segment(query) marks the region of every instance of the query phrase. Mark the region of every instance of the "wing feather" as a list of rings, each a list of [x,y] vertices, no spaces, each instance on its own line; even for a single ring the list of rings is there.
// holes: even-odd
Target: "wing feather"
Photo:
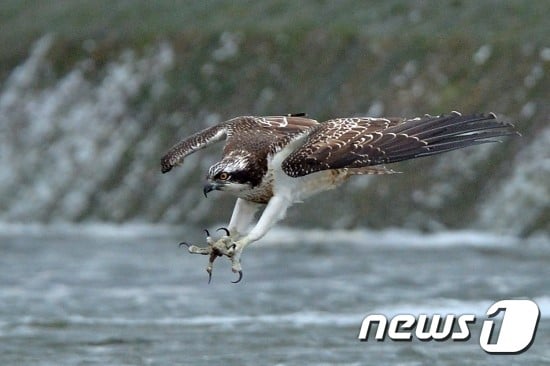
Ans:
[[[182,140],[173,146],[161,159],[161,173],[169,172],[173,167],[182,163],[185,157],[216,142],[226,139],[224,154],[228,154],[235,151],[245,151],[254,152],[263,151],[267,154],[276,150],[287,140],[300,133],[318,124],[316,120],[294,115],[286,116],[269,116],[265,117],[245,116],[237,117],[200,131]]]
[[[303,144],[283,161],[282,168],[288,176],[297,177],[328,169],[356,169],[381,164],[391,163],[414,158],[432,155],[461,148],[495,141],[495,137],[517,134],[512,125],[498,121],[493,113],[462,116],[458,111],[440,116],[427,116],[413,119],[355,118],[344,118],[332,120],[322,123],[313,130]]]
[[[173,167],[182,163],[185,157],[198,150],[202,149],[211,144],[219,141],[226,137],[227,133],[227,122],[224,122],[215,126],[205,129],[190,136],[182,140],[169,149],[167,153],[161,158],[161,169],[162,173],[166,173],[172,169]]]

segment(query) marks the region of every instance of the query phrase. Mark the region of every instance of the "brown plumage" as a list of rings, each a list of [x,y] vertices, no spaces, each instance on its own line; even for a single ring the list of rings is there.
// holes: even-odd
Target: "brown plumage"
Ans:
[[[182,162],[186,156],[215,142],[226,138],[222,159],[209,168],[204,194],[214,190],[223,190],[238,197],[227,231],[227,235],[216,242],[207,237],[208,247],[189,246],[190,253],[210,255],[207,271],[211,275],[213,262],[218,256],[225,255],[231,259],[233,271],[239,274],[238,282],[242,277],[240,259],[243,249],[248,245],[264,236],[275,223],[284,217],[286,210],[294,203],[320,192],[337,187],[353,175],[364,174],[385,174],[394,172],[383,165],[404,160],[433,155],[470,146],[497,141],[498,137],[517,134],[511,124],[498,121],[494,114],[462,115],[456,111],[446,115],[415,118],[375,118],[367,117],[339,118],[320,123],[314,120],[296,115],[265,117],[248,116],[231,119],[192,135],[173,146],[161,160],[161,169],[164,174]],[[250,229],[255,214],[260,207],[266,207],[257,223]]]
[[[284,116],[261,117],[247,116],[237,117],[196,133],[173,146],[161,159],[161,169],[164,174],[169,171],[176,165],[181,164],[186,156],[226,137],[226,144],[224,148],[224,155],[235,154],[236,151],[254,152],[258,160],[263,160],[258,165],[263,166],[268,154],[273,154],[295,136],[319,123],[314,120],[295,115]]]
[[[395,118],[372,118],[366,117],[333,119],[318,125],[309,132],[306,141],[283,161],[282,168],[289,176],[297,177],[328,169],[359,168],[391,163],[414,158],[433,155],[469,146],[491,142],[497,137],[516,134],[511,124],[499,122],[494,114],[462,115],[456,111],[447,115],[422,117],[413,119]]]
[[[225,157],[232,156],[236,158],[247,156],[257,177],[265,175],[267,168],[267,159],[296,138],[302,138],[303,142],[282,162],[282,170],[291,177],[298,177],[324,170],[345,168],[354,169],[396,162],[413,158],[433,155],[465,147],[494,141],[496,137],[517,134],[511,124],[498,121],[494,114],[462,115],[456,111],[446,115],[436,116],[427,116],[411,119],[358,117],[333,119],[319,124],[316,120],[291,115],[287,116],[258,117],[248,116],[234,118],[194,134],[173,146],[161,160],[161,169],[164,174],[169,171],[176,165],[181,164],[186,156],[226,137],[226,143],[223,151]]]

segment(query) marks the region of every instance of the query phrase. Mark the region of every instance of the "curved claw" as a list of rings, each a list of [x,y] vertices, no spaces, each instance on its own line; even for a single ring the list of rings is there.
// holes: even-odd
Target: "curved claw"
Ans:
[[[190,246],[191,245],[185,242],[181,242],[181,244],[180,242],[178,246],[181,248],[184,244],[188,249]]]
[[[221,227],[216,230],[217,232],[221,230],[225,231],[226,235],[226,236],[230,236],[230,232],[227,228],[223,227]]]
[[[240,282],[243,276],[243,273],[241,269],[239,272],[238,270],[238,275],[239,275],[238,279],[235,281],[231,281],[231,283],[236,283]]]
[[[206,232],[207,237],[210,237],[210,234],[208,230],[206,229],[204,229],[205,234]]]

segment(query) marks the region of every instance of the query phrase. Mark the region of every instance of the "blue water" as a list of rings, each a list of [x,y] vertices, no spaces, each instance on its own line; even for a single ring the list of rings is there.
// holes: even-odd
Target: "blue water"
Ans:
[[[305,233],[282,231],[250,247],[243,255],[244,279],[239,285],[229,283],[234,279],[227,260],[221,259],[217,264],[211,285],[207,285],[206,256],[193,256],[178,248],[177,243],[187,238],[185,231],[160,228],[104,228],[91,226],[66,228],[0,229],[0,365],[9,365],[329,365],[400,364],[477,365],[546,364],[550,363],[550,267],[550,243],[544,238],[528,241],[512,238],[495,238],[476,233],[443,233],[435,236],[401,232],[332,233]],[[524,354],[502,356],[488,355],[478,345],[480,320],[472,329],[472,338],[467,342],[396,342],[392,340],[360,342],[357,338],[362,319],[370,313],[381,313],[390,317],[398,313],[474,313],[482,320],[487,308],[498,299],[519,298],[535,299],[541,310],[541,319],[534,344]],[[201,237],[199,229],[191,238]]]

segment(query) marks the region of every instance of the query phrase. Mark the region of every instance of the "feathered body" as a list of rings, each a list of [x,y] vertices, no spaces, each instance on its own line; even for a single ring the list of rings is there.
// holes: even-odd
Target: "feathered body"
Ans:
[[[258,203],[267,203],[277,188],[274,171],[281,171],[289,177],[297,179],[296,186],[307,185],[302,195],[333,188],[352,175],[363,174],[384,174],[394,172],[383,165],[413,158],[432,155],[468,146],[489,142],[493,138],[514,133],[510,124],[499,122],[494,114],[461,116],[457,111],[447,115],[422,117],[413,119],[356,117],[335,119],[320,123],[315,120],[298,116],[255,117],[251,116],[237,117],[202,131],[178,143],[162,159],[162,172],[168,172],[173,166],[182,162],[185,156],[223,138],[227,139],[222,160],[210,168],[208,176],[212,178],[224,171],[230,174],[232,181],[245,184],[248,188],[230,191],[238,197]]]
[[[226,139],[222,159],[210,168],[207,176],[208,184],[204,190],[205,195],[212,190],[226,191],[238,197],[229,228],[231,239],[242,236],[236,243],[235,255],[231,254],[234,270],[240,269],[238,259],[243,248],[251,242],[259,239],[283,216],[289,206],[316,193],[337,187],[352,175],[371,174],[388,174],[394,172],[383,165],[405,160],[433,155],[470,146],[496,141],[497,137],[516,134],[512,125],[498,120],[494,114],[462,115],[456,111],[445,115],[420,117],[411,119],[358,117],[332,119],[322,123],[299,115],[260,117],[249,116],[237,117],[201,131],[183,140],[171,148],[161,160],[161,169],[164,174],[182,162],[186,156],[215,142]],[[252,221],[255,213],[261,205],[266,207],[258,223],[249,232],[248,227]]]

